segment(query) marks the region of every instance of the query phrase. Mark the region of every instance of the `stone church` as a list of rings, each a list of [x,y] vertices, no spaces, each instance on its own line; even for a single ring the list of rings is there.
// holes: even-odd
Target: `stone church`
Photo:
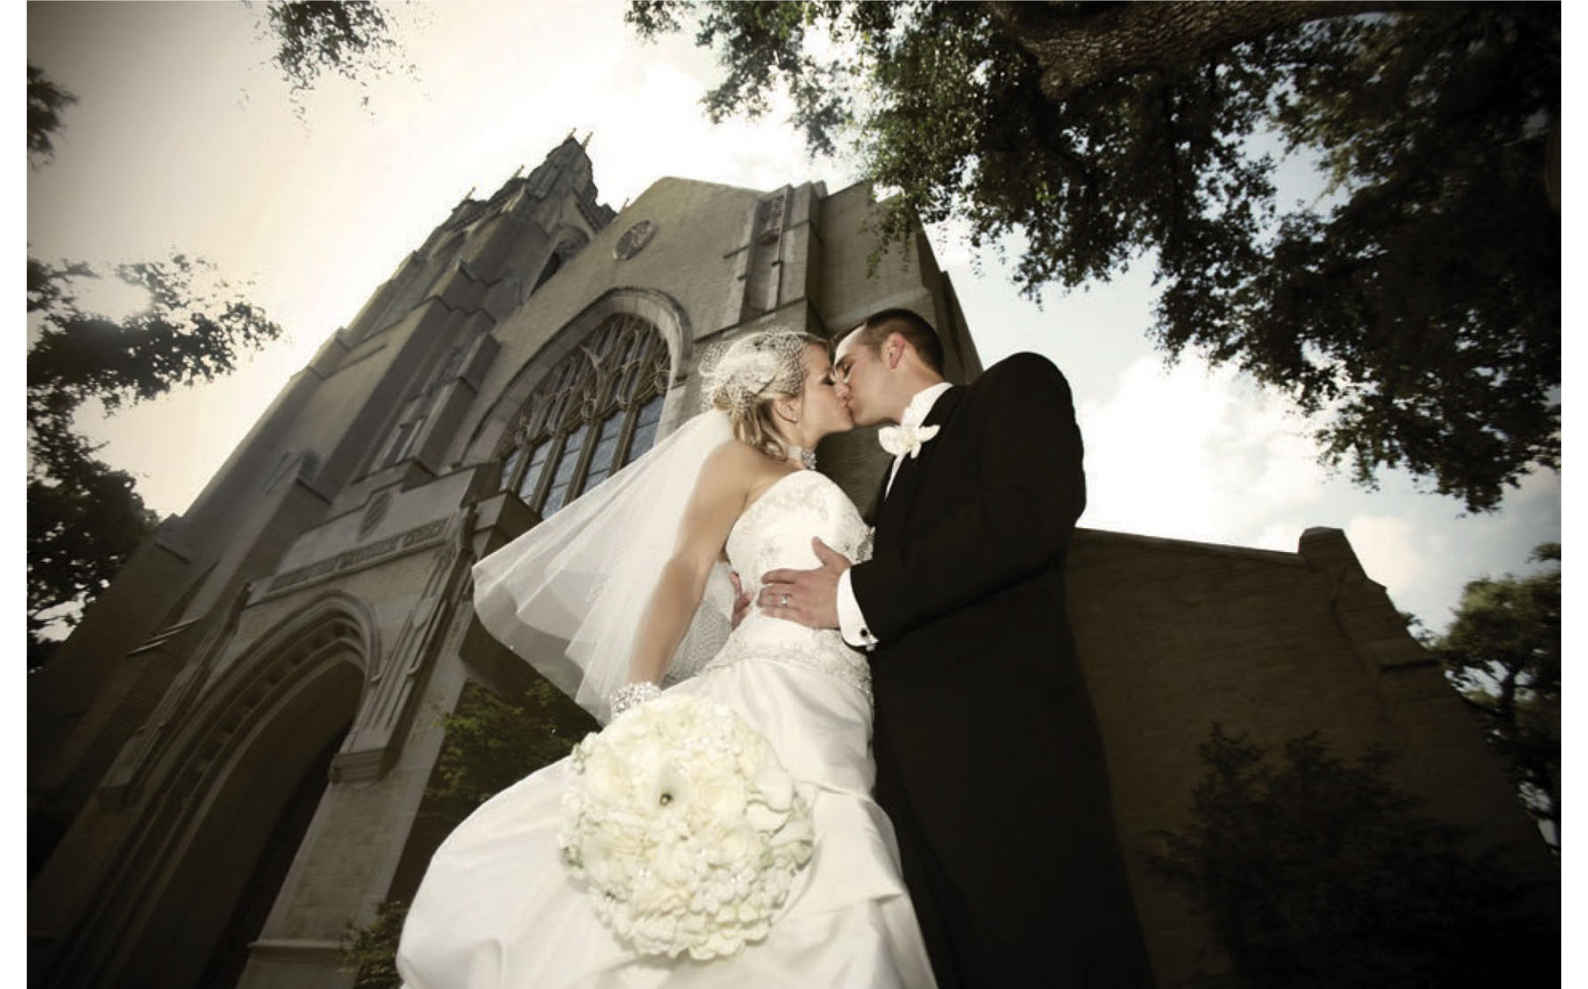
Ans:
[[[570,137],[527,175],[515,175],[488,199],[465,198],[288,384],[184,515],[167,519],[93,606],[47,668],[29,679],[29,984],[56,987],[347,987],[337,948],[347,924],[369,925],[383,900],[409,898],[440,835],[415,823],[445,737],[440,715],[455,710],[467,685],[511,696],[534,674],[481,630],[472,615],[470,565],[628,463],[702,406],[697,368],[730,338],[769,326],[838,334],[881,307],[910,306],[940,331],[952,381],[971,380],[983,367],[953,288],[921,233],[868,274],[874,196],[866,184],[830,192],[819,181],[766,192],[663,177],[619,213],[599,201],[586,148]],[[1107,746],[1120,837],[1160,985],[1182,986],[1223,966],[1206,923],[1146,868],[1158,834],[1186,826],[1201,743],[1213,721],[1269,743],[1315,728],[1350,751],[1381,743],[1398,753],[1401,779],[1447,821],[1530,848],[1540,871],[1554,868],[1470,716],[1336,529],[1307,529],[1293,554],[1081,529],[1074,540],[1069,608]],[[825,443],[821,462],[869,514],[887,459],[865,429]]]

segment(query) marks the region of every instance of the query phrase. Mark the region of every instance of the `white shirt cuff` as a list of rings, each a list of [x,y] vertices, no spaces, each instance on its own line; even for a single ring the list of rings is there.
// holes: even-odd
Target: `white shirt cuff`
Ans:
[[[846,642],[855,648],[871,650],[879,641],[871,632],[853,592],[851,581],[851,570],[847,569],[840,576],[837,587],[836,600],[841,635]]]

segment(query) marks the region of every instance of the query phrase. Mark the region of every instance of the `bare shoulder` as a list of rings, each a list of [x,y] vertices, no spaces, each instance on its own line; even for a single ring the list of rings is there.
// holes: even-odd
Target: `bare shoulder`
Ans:
[[[681,524],[680,541],[673,558],[706,568],[723,556],[724,544],[733,524],[743,510],[754,476],[749,469],[750,463],[741,452],[754,454],[740,443],[731,441],[722,444],[711,452],[703,462]]]
[[[761,484],[771,465],[766,457],[744,443],[734,440],[722,444],[709,455],[703,466],[700,481],[701,486],[721,494],[736,494],[742,501]]]
[[[766,458],[747,445],[735,439],[721,444],[708,457],[703,468],[703,475],[724,482],[742,481],[746,486],[764,467]]]
[[[717,475],[717,482],[742,496],[742,505],[747,506],[772,485],[792,471],[789,465],[780,463],[742,442],[734,441],[722,445],[711,455],[705,466],[705,473]]]

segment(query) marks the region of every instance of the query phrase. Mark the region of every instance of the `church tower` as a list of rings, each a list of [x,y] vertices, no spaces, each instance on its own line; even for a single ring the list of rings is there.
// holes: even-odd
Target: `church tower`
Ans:
[[[442,719],[479,691],[516,698],[535,674],[481,629],[472,612],[471,565],[616,472],[703,406],[697,369],[737,335],[774,327],[834,336],[887,306],[913,308],[939,331],[950,382],[971,382],[982,368],[952,285],[920,230],[869,270],[876,205],[867,184],[829,193],[820,181],[762,191],[662,177],[618,214],[600,201],[587,148],[570,134],[527,175],[515,174],[485,200],[466,196],[289,382],[186,512],[163,522],[29,685],[29,984],[52,987],[347,987],[338,948],[348,924],[369,926],[382,902],[409,899],[444,831],[423,807],[445,736]],[[1315,728],[1350,752],[1382,744],[1402,754],[1405,782],[1443,818],[1489,837],[1533,844],[1529,868],[1548,874],[1552,865],[1467,713],[1337,529],[1307,529],[1292,554],[1077,529],[1069,560],[1069,615],[1107,750],[1121,845],[1160,985],[1177,985],[1225,971],[1207,923],[1148,873],[1155,835],[1187,825],[1197,748],[1214,720],[1268,745]],[[868,428],[824,441],[820,463],[870,518],[888,461]]]

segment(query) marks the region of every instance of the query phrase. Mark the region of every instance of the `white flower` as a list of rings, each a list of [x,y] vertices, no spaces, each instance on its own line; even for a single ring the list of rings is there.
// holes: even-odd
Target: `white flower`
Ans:
[[[809,804],[779,762],[769,743],[729,708],[703,698],[666,694],[624,711],[601,732],[587,736],[572,752],[573,782],[564,799],[558,841],[566,867],[591,892],[597,915],[617,936],[640,954],[675,956],[685,952],[698,961],[738,952],[745,944],[765,937],[792,889],[794,875],[810,860],[814,844]]]
[[[882,427],[877,434],[879,443],[886,452],[896,457],[907,456],[912,460],[917,457],[923,444],[935,437],[941,428],[937,425],[929,426],[900,424],[902,425]]]

